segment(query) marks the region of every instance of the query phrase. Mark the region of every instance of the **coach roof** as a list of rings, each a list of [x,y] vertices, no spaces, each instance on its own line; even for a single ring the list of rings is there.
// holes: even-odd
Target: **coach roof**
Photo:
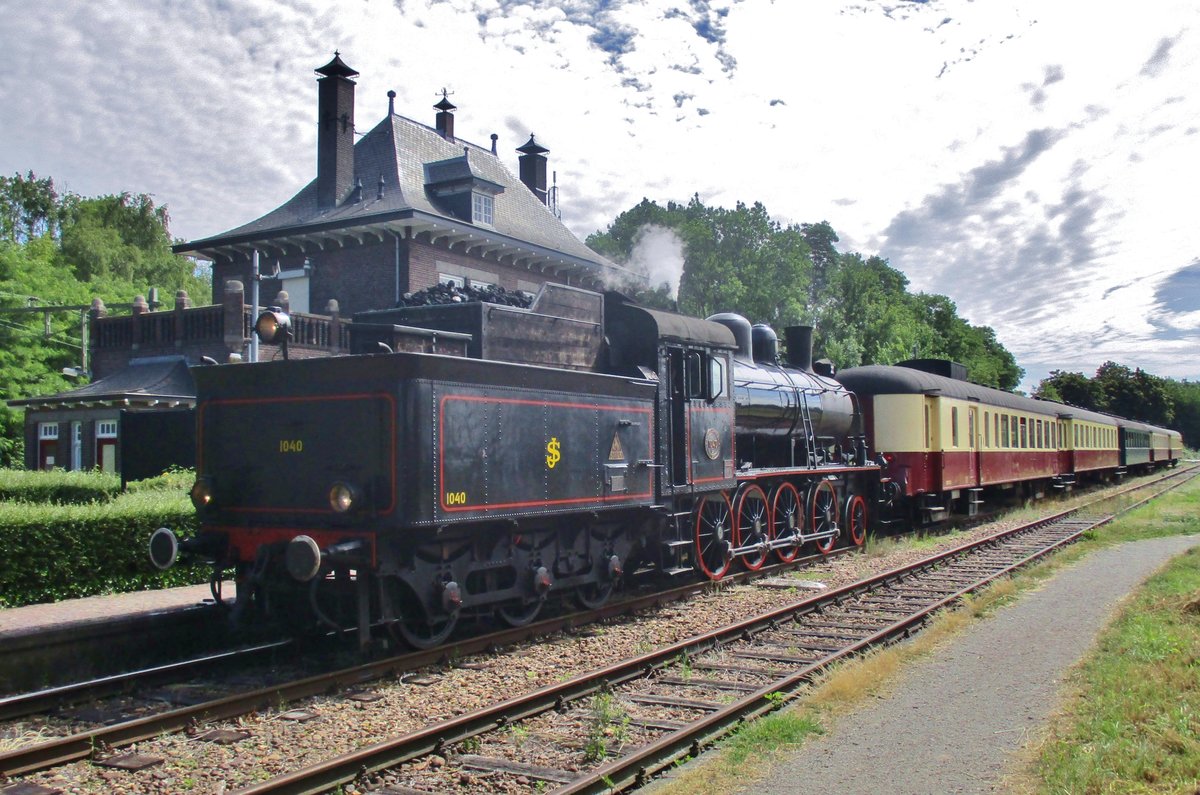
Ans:
[[[849,389],[861,395],[902,394],[925,394],[978,402],[986,405],[1067,419],[1085,420],[1108,425],[1118,425],[1118,418],[1096,412],[1052,401],[1036,399],[985,386],[905,367],[870,365],[843,370],[836,375],[837,380]]]

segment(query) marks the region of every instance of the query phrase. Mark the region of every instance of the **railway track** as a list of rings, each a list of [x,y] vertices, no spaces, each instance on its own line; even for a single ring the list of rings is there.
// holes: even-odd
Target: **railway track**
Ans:
[[[511,646],[518,643],[687,599],[712,587],[710,582],[692,582],[667,590],[637,594],[593,610],[558,615],[521,627],[485,633],[429,650],[407,653],[191,704],[185,704],[149,715],[95,727],[0,754],[0,776],[17,776],[93,757],[97,749],[115,749],[207,722],[230,719],[327,693],[354,688],[440,663],[445,660]],[[227,668],[237,661],[250,662],[257,658],[273,658],[291,642],[282,641],[249,648],[203,656],[162,666],[11,696],[0,699],[0,720],[11,720],[121,693],[129,693],[200,672],[219,664]],[[819,561],[858,551],[847,547],[824,555],[814,555],[727,576],[724,582],[731,584],[775,575]]]
[[[631,719],[618,733],[633,729],[640,746],[659,745],[676,725],[689,725],[690,709],[721,715],[728,705],[696,692],[697,687],[725,694],[723,698],[744,694],[746,699],[765,686],[761,680],[789,667],[816,664],[835,651],[817,647],[838,645],[838,653],[849,653],[875,642],[884,625],[866,618],[863,610],[877,594],[861,606],[843,608],[850,615],[840,620],[824,619],[830,626],[818,628],[821,634],[777,637],[790,652],[779,651],[757,627],[790,620],[776,615],[706,635],[690,646],[682,645],[606,669],[589,683],[563,683],[546,705],[537,706],[538,691],[519,717],[546,720],[553,715],[572,713],[571,705],[626,682],[678,688],[684,695],[662,696],[650,691],[636,695],[644,714],[637,723]],[[382,679],[452,658],[458,658],[579,625],[671,602],[703,589],[704,584],[694,584],[670,591],[633,598],[595,611],[553,618],[524,627],[460,641],[448,647],[388,659],[178,709],[150,717],[96,729],[0,754],[0,774],[14,776],[83,759],[119,759],[114,751],[137,742],[220,719],[234,717],[338,690],[350,692],[370,681]],[[432,729],[434,740],[422,753],[444,752],[455,742],[471,742],[483,730],[481,725],[470,731],[440,725]],[[537,775],[558,769],[547,763],[530,770],[515,761],[503,769],[480,773],[561,783],[564,771],[542,779]],[[903,595],[914,587],[908,582],[890,604],[871,608],[878,614],[909,608],[912,599]],[[420,757],[412,745],[405,750],[365,769],[377,769]],[[759,647],[738,652],[728,647],[730,634],[747,634],[747,642]],[[354,770],[328,774],[350,781],[365,768],[362,760],[344,761]],[[467,765],[487,768],[489,755],[460,753]],[[668,673],[671,658],[687,658],[687,672]],[[492,728],[501,717],[512,726],[519,716],[496,714],[481,719]],[[327,784],[308,782],[296,788],[260,791],[318,791]],[[946,583],[936,594],[957,599],[959,583]],[[809,613],[827,602],[826,597],[801,603]],[[758,576],[778,574],[782,567],[755,572]],[[777,696],[767,698],[767,704],[775,705]],[[566,770],[578,779],[581,771]],[[704,657],[716,653],[722,658]],[[614,690],[611,697],[623,697]]]
[[[1100,512],[1089,506],[1042,519],[789,606],[499,704],[239,790],[240,795],[322,792],[350,782],[367,789],[384,781],[369,771],[393,770],[387,791],[416,793],[474,789],[490,792],[516,790],[580,793],[619,791],[644,784],[655,772],[700,750],[747,720],[775,710],[832,663],[872,647],[906,637],[938,611],[987,584],[1042,557],[1195,475],[1195,469],[1167,477],[1171,485],[1119,510]],[[608,741],[617,739],[627,747],[614,754]]]

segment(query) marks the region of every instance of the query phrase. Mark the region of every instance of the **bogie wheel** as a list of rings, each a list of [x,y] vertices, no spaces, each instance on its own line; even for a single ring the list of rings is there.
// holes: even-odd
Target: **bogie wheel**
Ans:
[[[777,539],[794,536],[798,539],[804,528],[804,511],[799,493],[793,484],[784,481],[774,488],[771,498],[771,539]],[[775,553],[784,564],[794,561],[800,553],[801,543],[798,540],[796,544],[778,548]]]
[[[697,502],[693,511],[697,557],[697,561],[704,574],[711,580],[720,580],[728,571],[732,561],[732,510],[727,496],[722,492],[715,494],[706,494]]]
[[[821,480],[809,490],[807,516],[810,534],[816,534],[837,530],[839,516],[836,492],[832,483],[827,480]],[[823,554],[827,554],[836,546],[838,535],[834,533],[816,541],[817,549]]]
[[[866,501],[862,495],[854,494],[847,497],[843,512],[844,519],[850,541],[855,546],[861,546],[865,545],[868,520]]]
[[[762,488],[756,485],[747,485],[738,490],[734,503],[734,543],[736,547],[759,545],[759,550],[742,556],[741,560],[748,570],[760,570],[768,558],[770,537],[770,527],[768,503]]]

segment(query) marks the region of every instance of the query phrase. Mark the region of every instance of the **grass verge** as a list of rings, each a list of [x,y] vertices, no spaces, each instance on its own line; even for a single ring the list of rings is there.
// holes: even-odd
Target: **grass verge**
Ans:
[[[1200,553],[1194,548],[1150,579],[1103,634],[1094,650],[1071,675],[1067,706],[1051,723],[1047,736],[1019,787],[1027,792],[1052,793],[1165,792],[1195,793],[1200,776]]]
[[[704,795],[753,790],[753,783],[767,774],[773,764],[812,736],[826,733],[839,716],[871,699],[885,696],[906,666],[929,655],[942,643],[955,636],[976,620],[1034,588],[1067,565],[1100,548],[1138,539],[1200,533],[1200,477],[1158,500],[1085,535],[1083,539],[1038,564],[996,583],[965,600],[959,608],[941,613],[912,641],[877,650],[835,666],[810,688],[798,695],[791,707],[751,723],[723,742],[721,748],[698,764],[688,766],[654,787],[654,795]],[[927,539],[900,539],[887,539],[888,552],[928,546]],[[1194,688],[1200,691],[1200,646],[1193,646],[1189,657]],[[1143,789],[1047,789],[1048,793],[1160,791],[1149,784]],[[1200,728],[1200,703],[1192,708],[1191,736],[1185,738],[1194,741]],[[1187,556],[1200,562],[1200,554]],[[1192,618],[1200,625],[1200,613]],[[1169,742],[1179,743],[1171,734]]]

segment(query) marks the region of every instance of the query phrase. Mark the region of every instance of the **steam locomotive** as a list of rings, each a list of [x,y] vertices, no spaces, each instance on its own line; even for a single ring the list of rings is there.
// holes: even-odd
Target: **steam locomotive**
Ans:
[[[702,320],[636,305],[620,295],[546,284],[528,309],[479,302],[360,313],[351,326],[351,356],[197,367],[197,480],[191,494],[202,524],[199,534],[181,541],[164,527],[151,537],[151,559],[164,568],[181,555],[210,561],[217,582],[231,570],[237,583],[236,616],[357,628],[364,642],[370,625],[384,625],[418,648],[440,645],[464,617],[496,619],[517,627],[533,620],[549,599],[567,595],[586,607],[601,605],[632,572],[720,580],[734,565],[757,569],[773,558],[792,561],[806,544],[827,553],[839,542],[863,544],[881,498],[881,467],[870,458],[855,396],[811,359],[811,328],[786,329],[788,360],[781,365],[775,332],[728,313]],[[262,338],[286,343],[287,316],[267,311],[256,326]]]

